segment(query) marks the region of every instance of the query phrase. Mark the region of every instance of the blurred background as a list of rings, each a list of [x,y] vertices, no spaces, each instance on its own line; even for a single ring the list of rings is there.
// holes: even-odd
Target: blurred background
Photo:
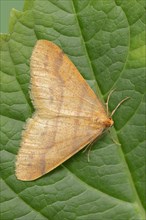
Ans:
[[[9,28],[9,24],[10,12],[12,8],[16,8],[14,9],[22,11],[23,10],[24,0],[0,0],[0,32],[3,33],[8,33]]]

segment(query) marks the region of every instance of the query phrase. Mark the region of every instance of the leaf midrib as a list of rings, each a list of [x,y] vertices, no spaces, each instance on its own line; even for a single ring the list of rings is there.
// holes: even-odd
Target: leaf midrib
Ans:
[[[72,0],[73,11],[77,22],[79,28],[78,29],[80,33],[80,36],[82,40],[84,49],[88,62],[91,72],[90,70],[91,75],[90,73],[91,76],[92,74],[92,78],[90,79],[95,80],[96,84],[96,92],[103,100],[103,94],[101,93],[101,89],[100,89],[98,84],[97,83],[94,71],[93,72],[93,67],[91,61],[89,60],[91,60],[87,49],[84,37],[82,32],[82,28],[81,28],[79,20],[76,9],[74,0]]]

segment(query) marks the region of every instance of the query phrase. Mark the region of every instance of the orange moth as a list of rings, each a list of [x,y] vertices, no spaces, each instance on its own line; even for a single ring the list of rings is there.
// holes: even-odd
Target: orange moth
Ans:
[[[109,118],[103,106],[95,94],[80,74],[76,67],[57,45],[45,40],[38,40],[32,53],[30,66],[31,70],[31,97],[36,110],[32,117],[27,121],[25,130],[23,132],[20,150],[19,150],[16,163],[16,177],[21,180],[26,181],[34,180],[54,169],[83,148],[94,141],[99,136],[100,136],[105,129],[113,125],[113,120]]]

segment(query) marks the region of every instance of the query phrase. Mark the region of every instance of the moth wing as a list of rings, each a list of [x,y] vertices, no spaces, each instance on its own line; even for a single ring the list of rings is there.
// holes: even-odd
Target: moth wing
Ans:
[[[98,120],[102,122],[107,120],[107,116],[103,107],[92,90],[80,74],[74,65],[59,47],[50,42],[43,40],[37,42],[31,58],[31,95],[36,111],[32,118],[27,121],[26,129],[23,134],[21,145],[17,158],[16,167],[16,175],[18,179],[27,181],[36,179],[52,170],[65,161],[89,143],[93,141],[96,137],[100,135],[105,127],[103,123],[97,123]]]
[[[42,115],[59,115],[82,116],[89,117],[94,116],[94,114],[102,113],[105,115],[104,109],[100,102],[97,98],[95,94],[81,75],[77,69],[67,56],[63,52],[60,48],[51,42],[44,40],[39,40],[36,45],[34,49],[32,54],[30,68],[31,66],[31,93],[32,99],[36,109],[40,111]]]
[[[28,121],[26,129],[23,134],[21,146],[19,153],[17,157],[16,168],[16,174],[17,178],[21,180],[28,181],[36,179],[52,170],[56,167],[61,164],[89,143],[93,141],[96,137],[102,133],[102,126],[96,127],[91,123],[91,121],[80,118],[80,119],[74,117],[70,118],[56,117],[48,119],[49,118],[41,118],[37,115],[34,115],[34,117]]]

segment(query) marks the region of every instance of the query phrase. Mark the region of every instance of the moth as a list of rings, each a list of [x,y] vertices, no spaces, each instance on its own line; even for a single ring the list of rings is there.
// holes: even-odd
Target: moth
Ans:
[[[16,176],[19,180],[28,181],[34,180],[42,176],[57,167],[87,145],[93,142],[96,138],[102,134],[104,130],[112,126],[114,122],[111,117],[109,117],[104,107],[95,94],[81,75],[75,66],[59,47],[53,43],[45,40],[38,40],[32,53],[30,65],[31,75],[31,98],[35,108],[35,112],[32,117],[27,121],[25,130],[23,131],[21,145],[17,158],[16,165]]]

